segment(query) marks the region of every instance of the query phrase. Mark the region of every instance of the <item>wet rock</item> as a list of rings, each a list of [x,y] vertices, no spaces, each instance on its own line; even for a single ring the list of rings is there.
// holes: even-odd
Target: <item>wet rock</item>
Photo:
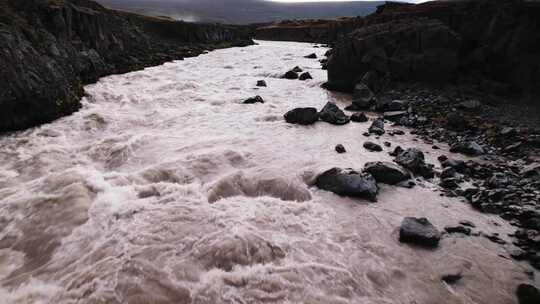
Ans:
[[[392,144],[389,142],[385,141],[384,143],[383,141],[383,145],[387,147],[391,147]]]
[[[477,227],[476,226],[473,222],[465,220],[461,220],[463,221],[459,221],[459,224],[465,226],[473,228]]]
[[[298,66],[296,66],[291,70],[296,73],[300,73],[304,71]]]
[[[369,128],[369,133],[372,133],[378,135],[382,135],[385,133],[384,126],[384,120],[379,118],[380,119],[376,119]]]
[[[457,189],[459,186],[459,182],[457,179],[453,178],[444,178],[443,180],[442,178],[439,184],[442,188],[449,189]]]
[[[466,163],[462,160],[452,159],[447,159],[443,161],[442,162],[441,164],[443,168],[451,168],[457,171],[458,172],[464,172],[467,167]]]
[[[467,235],[470,235],[471,233],[471,229],[463,226],[447,226],[443,229],[447,232],[450,233],[459,233]]]
[[[354,87],[353,96],[353,103],[357,108],[362,109],[368,109],[374,104],[374,100],[375,96],[374,94],[365,83],[359,83]]]
[[[430,223],[428,219],[422,218],[406,217],[403,221],[400,228],[399,239],[400,242],[413,244],[426,247],[437,247],[441,236],[439,231]]]
[[[453,178],[457,173],[457,172],[454,168],[450,167],[447,167],[442,171],[440,176],[441,176],[442,179],[449,178]]]
[[[447,283],[448,284],[454,284],[461,280],[463,276],[462,273],[461,269],[457,268],[447,272],[441,276],[441,280]]]
[[[256,86],[259,87],[267,87],[267,84],[265,80],[258,80]]]
[[[460,153],[471,156],[477,156],[482,155],[485,153],[484,148],[477,143],[473,141],[469,141],[465,142],[457,143],[450,148],[450,151],[454,153]]]
[[[399,121],[400,119],[408,114],[406,111],[392,111],[388,112],[384,112],[383,115],[384,119],[386,119],[392,121]]]
[[[283,75],[283,78],[287,79],[294,80],[299,78],[298,73],[292,70],[287,72]]]
[[[342,144],[338,144],[337,146],[336,144],[335,150],[337,153],[342,154],[342,153],[346,153],[346,149],[345,148]]]
[[[397,156],[404,151],[400,146],[396,146],[393,151],[388,154],[391,156],[397,157],[395,156]]]
[[[294,124],[307,125],[313,124],[318,121],[319,115],[316,108],[307,107],[305,108],[296,108],[287,112],[284,116],[286,122]]]
[[[316,180],[316,186],[321,189],[333,192],[341,196],[364,198],[375,202],[378,191],[378,187],[375,178],[368,173],[359,173],[351,169],[332,168],[318,176]]]
[[[331,124],[339,125],[343,125],[349,123],[350,119],[338,106],[331,102],[328,102],[320,112],[319,115],[320,119]]]
[[[316,59],[317,57],[318,56],[314,53],[310,54],[306,56],[304,56],[304,58],[311,59]]]
[[[418,174],[426,178],[432,178],[434,175],[433,169],[433,165],[425,164],[425,158],[423,152],[418,149],[414,148],[410,148],[398,154],[395,161],[402,166],[412,171],[413,173]]]
[[[380,152],[383,151],[383,148],[379,145],[375,143],[368,141],[363,144],[363,146],[364,148],[370,151],[376,152]]]
[[[410,174],[405,170],[399,166],[393,163],[389,162],[367,162],[364,168],[364,171],[370,173],[374,177],[377,182],[382,183],[393,185],[406,181],[410,178]]]
[[[251,104],[260,103],[264,103],[264,101],[262,97],[258,95],[257,96],[249,98],[243,101],[243,104]]]
[[[529,284],[523,284],[525,283],[518,285],[516,293],[518,298],[519,304],[536,304],[540,303],[540,290],[534,286]]]
[[[313,79],[313,78],[309,72],[305,72],[303,73],[299,76],[299,80],[305,81],[303,80]]]
[[[355,113],[351,115],[350,120],[354,122],[366,122],[368,121],[368,117],[364,114],[366,113],[359,112],[361,113]]]

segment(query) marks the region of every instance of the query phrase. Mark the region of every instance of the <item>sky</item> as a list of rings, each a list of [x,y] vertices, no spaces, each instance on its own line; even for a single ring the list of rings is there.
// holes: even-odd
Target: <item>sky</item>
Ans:
[[[380,1],[378,0],[272,0],[270,1],[279,2],[334,2],[353,1]],[[426,2],[429,0],[405,0],[406,2],[417,3]]]

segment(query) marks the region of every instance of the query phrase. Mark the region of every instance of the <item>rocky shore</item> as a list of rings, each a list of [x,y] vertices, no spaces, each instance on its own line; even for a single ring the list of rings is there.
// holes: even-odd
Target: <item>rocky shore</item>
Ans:
[[[80,106],[79,100],[84,93],[83,85],[94,82],[100,77],[111,74],[122,73],[200,54],[206,50],[234,46],[251,45],[250,30],[246,27],[178,22],[165,18],[149,17],[108,9],[90,0],[39,0],[17,1],[0,0],[0,66],[0,132],[19,130],[48,122],[77,110]]]

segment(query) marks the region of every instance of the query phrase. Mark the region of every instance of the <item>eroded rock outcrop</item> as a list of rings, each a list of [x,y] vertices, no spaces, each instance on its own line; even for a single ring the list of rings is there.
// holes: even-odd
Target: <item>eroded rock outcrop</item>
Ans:
[[[149,17],[106,9],[91,0],[38,0],[16,1],[0,0],[0,70],[0,132],[22,129],[50,121],[73,112],[79,108],[84,84],[93,82],[105,75],[130,71],[176,59],[197,55],[208,49],[237,45],[250,45],[249,30],[241,27],[179,22],[164,18]]]

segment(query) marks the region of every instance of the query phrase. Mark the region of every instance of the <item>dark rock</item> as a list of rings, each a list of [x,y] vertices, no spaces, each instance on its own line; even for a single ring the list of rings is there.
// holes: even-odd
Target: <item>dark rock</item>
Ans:
[[[342,125],[346,124],[350,122],[350,119],[338,106],[331,102],[328,102],[321,111],[320,110],[319,116],[321,120],[332,124],[338,125]]]
[[[465,110],[472,111],[480,109],[482,105],[480,101],[476,100],[467,100],[469,101],[465,101],[458,104],[458,107]]]
[[[410,148],[398,154],[395,161],[402,166],[412,171],[413,173],[418,174],[426,178],[432,178],[434,175],[433,170],[433,166],[426,164],[423,152],[415,148]]]
[[[399,238],[400,242],[409,243],[421,246],[430,247],[437,247],[441,237],[440,233],[426,218],[422,218],[406,217],[403,221],[400,228]]]
[[[361,112],[359,113],[355,113],[351,115],[350,120],[354,122],[366,122],[368,121],[368,117],[363,113]]]
[[[296,66],[291,70],[296,73],[300,73],[304,71],[298,66]]]
[[[306,107],[308,108],[296,108],[287,112],[284,116],[286,122],[294,124],[307,125],[313,124],[318,121],[319,117],[318,113],[316,108]]]
[[[287,72],[286,72],[283,77],[283,78],[287,79],[294,80],[299,78],[298,73],[292,70]]]
[[[407,180],[410,178],[410,174],[407,171],[393,163],[389,162],[370,162],[365,165],[364,171],[370,173],[374,177],[377,182],[387,184],[394,185]]]
[[[384,126],[384,120],[379,118],[380,119],[376,119],[369,128],[369,133],[372,133],[378,135],[382,135],[385,133]]]
[[[470,235],[471,233],[471,229],[463,226],[447,226],[444,228],[446,232],[451,233],[459,233],[467,235]]]
[[[386,119],[392,121],[399,121],[400,119],[408,114],[406,111],[392,111],[388,112],[384,112],[383,114],[385,120]]]
[[[439,184],[442,188],[449,189],[457,189],[459,186],[459,182],[457,179],[453,178],[442,178]]]
[[[363,83],[359,83],[354,87],[353,96],[353,103],[357,108],[362,109],[368,109],[374,104],[374,100],[375,96],[368,86]]]
[[[380,152],[384,149],[381,146],[375,143],[368,141],[363,144],[363,146],[364,148],[370,151],[376,152]]]
[[[518,285],[516,293],[518,298],[519,304],[536,304],[540,303],[540,290],[534,286],[529,284],[525,284],[523,283],[519,285]]]
[[[462,160],[452,159],[447,159],[443,161],[442,162],[441,164],[443,168],[452,168],[459,172],[463,173],[467,167],[466,163]]]
[[[310,54],[306,56],[303,57],[305,58],[312,59],[316,59],[317,57],[318,56],[314,53]]]
[[[476,226],[473,222],[465,220],[463,220],[459,222],[459,224],[465,226],[475,228]]]
[[[385,141],[384,143],[383,141],[384,146],[389,147],[391,147],[392,144],[389,142]]]
[[[440,161],[438,162],[442,162],[441,163],[447,160],[448,158],[448,157],[444,155],[440,155],[437,159]]]
[[[447,125],[450,129],[459,130],[463,130],[468,128],[468,123],[464,116],[461,114],[456,112],[452,112],[447,115]]]
[[[484,148],[477,143],[473,141],[468,141],[466,142],[458,143],[454,145],[450,148],[450,151],[454,153],[460,153],[471,156],[477,156],[482,155],[485,153]]]
[[[520,173],[523,177],[528,178],[540,178],[540,163],[533,163],[523,168]]]
[[[319,175],[316,180],[316,186],[321,189],[333,192],[341,196],[347,196],[352,197],[365,198],[375,202],[378,191],[378,187],[374,178],[374,177],[367,173],[359,173],[350,169],[333,168]]]
[[[267,84],[265,80],[258,80],[256,86],[259,87],[267,87]]]
[[[338,153],[343,154],[341,153],[346,153],[346,150],[344,146],[340,144],[338,144],[337,146],[336,144],[335,151]]]
[[[243,104],[251,104],[260,103],[264,103],[264,101],[262,97],[257,95],[257,96],[249,98],[243,101]]]
[[[303,73],[299,76],[299,80],[305,81],[303,80],[313,79],[310,73],[309,72],[305,72]]]
[[[402,153],[404,151],[400,146],[396,146],[396,147],[393,151],[389,153],[390,156],[394,156],[395,157]]]
[[[447,283],[448,284],[454,284],[458,282],[462,277],[462,271],[459,269],[455,269],[454,271],[446,273],[441,276],[441,280]]]
[[[442,179],[449,178],[453,178],[457,173],[457,172],[454,168],[450,167],[446,167],[441,173],[441,177]]]

